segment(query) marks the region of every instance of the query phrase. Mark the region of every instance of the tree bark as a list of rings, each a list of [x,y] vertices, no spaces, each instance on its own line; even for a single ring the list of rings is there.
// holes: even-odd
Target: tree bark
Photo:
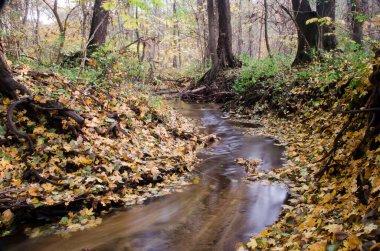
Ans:
[[[314,22],[306,25],[307,20],[317,17],[316,12],[312,11],[308,0],[292,0],[292,4],[295,22],[296,22],[298,39],[298,44],[296,56],[292,66],[297,65],[305,63],[311,61],[312,55],[313,50],[317,51],[319,46],[318,45],[319,29],[317,23]]]
[[[232,36],[231,17],[229,0],[218,0],[219,28],[219,33],[217,50],[218,60],[218,66],[222,68],[231,68],[237,66],[232,50]]]
[[[5,55],[1,43],[0,44],[0,93],[13,100],[19,99],[18,98],[20,93],[21,95],[26,94],[30,94],[29,90],[27,88],[16,81],[13,78],[10,67],[7,63]]]
[[[108,26],[109,22],[109,11],[105,10],[102,6],[102,4],[106,1],[104,0],[95,0],[91,25],[89,39],[89,47],[91,47],[95,46],[95,47],[104,45],[106,41],[107,31]]]
[[[242,22],[243,16],[243,2],[244,1],[240,0],[239,5],[239,11],[238,28],[238,34],[237,49],[237,53],[239,56],[242,52],[243,42],[243,30],[242,26],[243,20]]]
[[[173,2],[173,14],[174,18],[173,33],[174,46],[175,52],[173,58],[173,68],[178,68],[178,60],[177,56],[178,48],[178,40],[177,35],[178,27],[177,10],[177,1],[175,0]]]
[[[25,0],[25,6],[23,19],[22,23],[24,26],[27,22],[29,11],[29,4],[30,6],[29,0]]]
[[[320,27],[319,40],[320,47],[325,50],[328,51],[336,49],[338,42],[336,37],[334,33],[333,33],[335,29],[333,24],[329,25],[324,25]],[[319,18],[326,18],[326,17],[330,18],[333,23],[335,20],[335,0],[317,0],[317,4],[316,8],[317,10],[317,14]]]
[[[362,45],[363,43],[362,38],[363,40],[363,21],[358,19],[359,15],[366,14],[368,8],[368,4],[367,0],[352,0],[351,3],[351,12],[352,18],[351,22],[352,28],[352,40],[356,42],[357,44]]]
[[[258,50],[258,57],[259,61],[261,59],[261,55],[262,41],[262,37],[263,23],[261,19],[260,21],[260,26],[259,35]]]

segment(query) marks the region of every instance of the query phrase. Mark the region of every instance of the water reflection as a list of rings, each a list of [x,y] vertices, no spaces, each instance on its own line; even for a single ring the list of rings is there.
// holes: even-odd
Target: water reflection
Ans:
[[[241,130],[223,118],[215,105],[190,105],[183,103],[175,104],[184,115],[200,120],[207,133],[213,133],[221,137],[221,141],[199,156],[204,159],[196,171],[200,173],[201,181],[200,185],[192,186],[184,192],[161,198],[143,206],[136,206],[126,210],[119,211],[105,218],[102,225],[92,229],[75,233],[69,238],[62,238],[58,236],[53,236],[28,240],[18,243],[14,241],[10,244],[0,239],[0,245],[8,250],[80,250],[84,249],[95,250],[187,250],[233,250],[236,242],[248,240],[251,234],[260,232],[265,226],[274,222],[286,197],[287,191],[276,185],[248,184],[241,180],[245,175],[244,168],[235,164],[235,159],[239,157],[250,158],[258,158],[263,160],[262,170],[281,166],[281,159],[282,147],[274,146],[273,141],[264,138],[244,135]]]

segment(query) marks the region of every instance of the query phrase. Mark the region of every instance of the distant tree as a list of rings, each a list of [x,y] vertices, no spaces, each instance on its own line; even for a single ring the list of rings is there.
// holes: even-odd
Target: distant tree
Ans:
[[[107,35],[107,30],[109,22],[109,11],[104,9],[102,5],[107,1],[103,0],[95,0],[91,25],[89,36],[89,40],[88,47],[95,47],[100,46],[105,44]]]
[[[270,47],[268,33],[268,7],[267,0],[264,0],[264,20],[265,32],[264,30],[265,36],[265,40],[267,51],[269,56],[272,57]]]
[[[329,51],[335,49],[337,46],[338,42],[336,37],[334,33],[334,26],[332,25],[322,25],[322,27],[320,27],[320,35],[319,33],[320,39],[320,47],[325,50]],[[321,18],[329,18],[333,23],[335,20],[335,0],[317,0],[317,4],[316,8],[318,17]]]
[[[64,19],[60,16],[58,8],[58,0],[54,0],[53,4],[50,4],[47,0],[43,0],[43,1],[48,7],[52,12],[55,18],[59,29],[59,43],[58,48],[57,63],[59,63],[62,56],[62,50],[63,50],[66,38],[66,34],[68,26],[68,21],[70,17],[70,16],[73,12],[80,5],[77,5],[71,9],[69,11],[66,15]]]
[[[238,32],[237,49],[237,53],[239,56],[242,52],[242,48],[244,43],[243,38],[243,14],[244,16],[243,9],[243,0],[240,0],[239,3],[239,9],[238,26]]]

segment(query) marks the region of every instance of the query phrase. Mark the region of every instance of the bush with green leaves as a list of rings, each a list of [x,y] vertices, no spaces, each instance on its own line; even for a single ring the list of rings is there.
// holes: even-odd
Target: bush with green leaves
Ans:
[[[255,59],[243,54],[241,57],[242,63],[242,67],[239,79],[235,83],[232,88],[239,94],[245,92],[246,88],[268,77],[277,75],[284,71],[290,67],[291,60],[289,56],[281,55],[280,54],[260,60]]]

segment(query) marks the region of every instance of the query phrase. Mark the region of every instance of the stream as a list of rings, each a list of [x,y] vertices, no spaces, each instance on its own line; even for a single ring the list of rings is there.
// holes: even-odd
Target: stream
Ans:
[[[190,186],[183,192],[170,195],[153,200],[148,203],[117,211],[104,218],[100,226],[90,229],[73,233],[68,239],[58,236],[51,236],[28,239],[24,237],[13,238],[9,241],[0,240],[0,250],[55,251],[89,250],[93,251],[146,250],[156,251],[171,250],[181,251],[192,250],[235,250],[235,245],[239,242],[248,241],[251,235],[259,232],[275,221],[287,196],[287,190],[277,185],[270,185],[259,183],[246,183],[242,179],[246,174],[243,167],[235,163],[236,158],[262,159],[263,163],[259,168],[263,169],[278,168],[282,166],[282,156],[283,148],[274,144],[273,140],[264,137],[247,135],[243,132],[249,127],[256,125],[234,123],[224,118],[217,105],[207,104],[187,104],[176,100],[175,105],[181,114],[198,120],[205,133],[215,134],[222,139],[199,154],[201,161],[195,171],[199,174],[200,184]]]

